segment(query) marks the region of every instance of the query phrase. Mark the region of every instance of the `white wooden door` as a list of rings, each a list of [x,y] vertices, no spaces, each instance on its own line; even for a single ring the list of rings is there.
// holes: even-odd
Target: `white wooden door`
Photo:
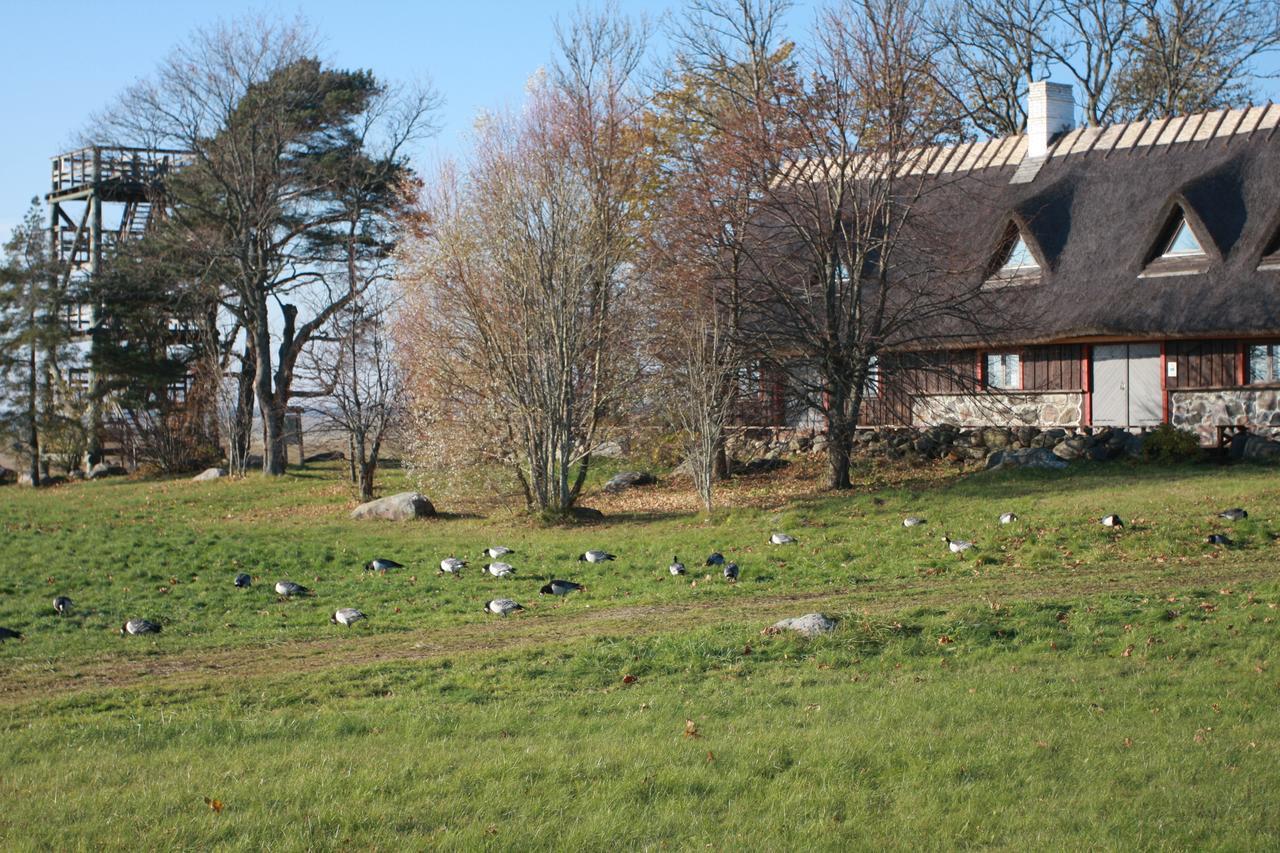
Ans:
[[[1092,422],[1096,425],[1113,426],[1126,426],[1128,418],[1128,345],[1097,345],[1093,347]]]
[[[1092,424],[1103,426],[1154,426],[1163,422],[1164,408],[1162,385],[1162,365],[1159,344],[1140,344],[1096,345],[1093,349]]]
[[[1159,344],[1130,344],[1128,348],[1128,425],[1133,426],[1157,426],[1163,421],[1164,407],[1162,388],[1162,368]]]

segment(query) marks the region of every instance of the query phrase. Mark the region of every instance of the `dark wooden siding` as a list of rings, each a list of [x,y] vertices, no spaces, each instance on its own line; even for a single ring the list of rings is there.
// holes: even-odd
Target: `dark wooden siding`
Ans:
[[[1238,384],[1238,355],[1237,342],[1233,340],[1211,340],[1207,341],[1179,341],[1169,342],[1166,347],[1166,359],[1177,364],[1177,375],[1167,379],[1167,387],[1171,390],[1199,388],[1231,387]]]
[[[1032,346],[1023,351],[1023,372],[1024,390],[1051,391],[1077,391],[1082,389],[1082,347],[1075,345]]]
[[[865,400],[860,423],[867,426],[911,424],[912,400],[921,394],[938,395],[983,392],[978,386],[978,350],[962,350],[885,357],[882,362],[879,396]],[[1077,344],[1029,347],[1022,350],[1024,391],[1080,391],[1083,387],[1083,348]]]
[[[918,394],[948,394],[971,393],[975,390],[977,371],[977,352],[972,350],[925,353],[905,355],[886,355],[880,360],[879,394],[864,401],[859,423],[865,426],[896,425],[907,425],[911,423],[912,401]]]

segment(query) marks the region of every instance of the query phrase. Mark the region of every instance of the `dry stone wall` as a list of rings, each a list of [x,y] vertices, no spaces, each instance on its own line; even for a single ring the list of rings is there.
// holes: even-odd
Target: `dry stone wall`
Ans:
[[[1272,439],[1280,439],[1280,389],[1233,390],[1173,392],[1170,396],[1170,418],[1172,425],[1198,433],[1202,445],[1216,445],[1218,440],[1218,426],[1244,427],[1253,434]]]
[[[1051,393],[1034,393],[938,395],[917,396],[913,405],[913,420],[916,425],[926,426],[949,423],[967,427],[1021,425],[1045,427],[1076,427],[1081,425],[1083,416],[1083,397],[1082,393],[1055,392]]]

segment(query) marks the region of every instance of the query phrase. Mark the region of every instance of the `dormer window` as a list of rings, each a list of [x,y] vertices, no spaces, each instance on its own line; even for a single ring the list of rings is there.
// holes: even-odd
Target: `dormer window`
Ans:
[[[1167,246],[1160,257],[1167,258],[1182,258],[1204,255],[1204,251],[1200,243],[1184,218],[1182,218],[1177,224]]]
[[[1141,277],[1153,277],[1202,273],[1206,269],[1210,259],[1205,247],[1206,243],[1203,236],[1188,216],[1181,204],[1175,202],[1166,221],[1160,230],[1148,254]]]
[[[1041,266],[1026,237],[1015,223],[1010,223],[1001,242],[1000,249],[992,261],[985,287],[998,287],[1021,283],[1029,279],[1038,279],[1041,272]]]
[[[1258,270],[1262,271],[1275,270],[1280,270],[1280,228],[1264,251]]]
[[[850,279],[848,268],[843,259],[837,259],[836,264],[836,280],[841,284],[845,284],[849,283]]]

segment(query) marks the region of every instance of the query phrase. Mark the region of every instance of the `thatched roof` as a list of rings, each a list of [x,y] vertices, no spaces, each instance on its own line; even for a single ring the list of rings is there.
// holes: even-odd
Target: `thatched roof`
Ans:
[[[906,348],[970,346],[977,343],[1033,343],[1115,338],[1181,338],[1280,335],[1280,104],[1069,131],[1053,141],[1045,157],[1028,160],[1025,135],[914,151],[896,159],[899,184],[918,196],[890,275],[909,282],[903,304],[915,305],[926,290],[939,297],[914,331],[897,334]],[[1002,280],[998,288],[983,284],[1010,245],[1011,227],[1018,228],[1041,267],[1039,276]],[[807,186],[831,177],[831,163],[794,163],[776,182],[803,196]],[[1186,218],[1204,250],[1203,257],[1159,258],[1180,218]],[[797,253],[794,238],[763,216],[755,226],[782,259]],[[768,275],[780,281],[807,274],[804,267],[777,263]],[[953,294],[965,294],[965,309],[950,314],[940,307]],[[869,158],[853,158],[846,169],[868,169]]]
[[[954,226],[946,236],[960,268],[976,279],[986,275],[1014,221],[1043,265],[1040,277],[1002,288],[992,303],[1028,319],[1014,338],[1027,342],[1116,337],[1199,337],[1280,334],[1280,264],[1263,263],[1280,236],[1280,105],[1070,132],[1056,142],[1048,156],[1037,162],[956,150],[947,158],[962,165],[953,171],[942,167],[925,197],[930,208],[947,212]],[[1205,250],[1205,258],[1175,263],[1151,263],[1178,212],[1183,211]],[[974,145],[1000,152],[1015,152],[1026,145],[997,140]]]

